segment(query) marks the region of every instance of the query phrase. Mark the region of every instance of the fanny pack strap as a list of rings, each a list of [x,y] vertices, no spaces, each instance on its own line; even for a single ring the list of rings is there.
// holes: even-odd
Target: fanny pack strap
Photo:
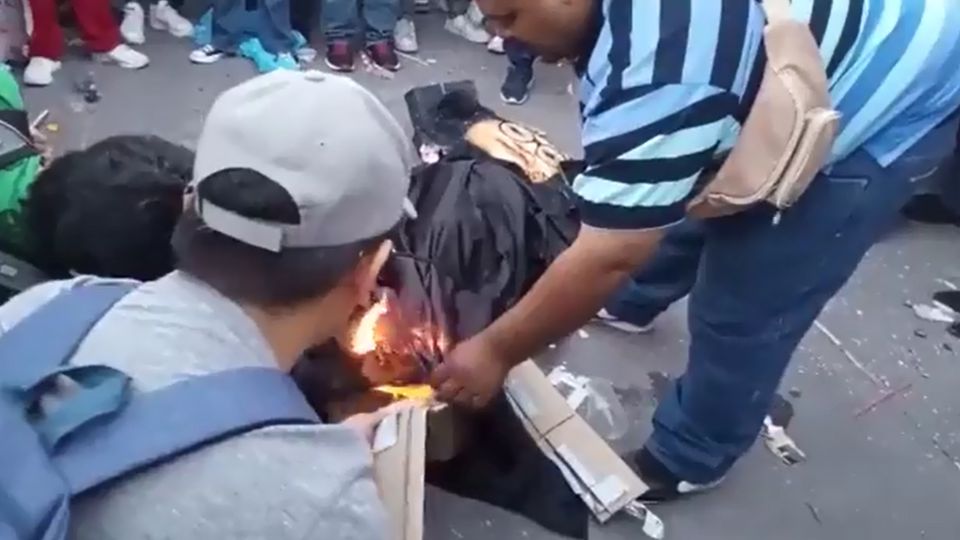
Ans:
[[[766,14],[768,24],[772,24],[785,21],[792,20],[791,5],[788,0],[762,0],[762,6]]]

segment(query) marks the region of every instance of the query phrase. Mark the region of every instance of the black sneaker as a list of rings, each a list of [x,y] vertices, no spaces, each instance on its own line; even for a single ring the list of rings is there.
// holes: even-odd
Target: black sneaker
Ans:
[[[366,50],[367,54],[372,62],[378,66],[386,70],[396,72],[400,67],[400,62],[395,50],[394,44],[390,41],[381,41],[374,43],[368,44]]]
[[[670,471],[645,448],[644,448],[633,455],[633,462],[640,477],[650,489],[639,497],[639,501],[651,503],[667,502],[715,488],[722,482],[723,478],[707,484],[694,484],[680,479]]]
[[[348,40],[336,40],[330,42],[327,47],[327,52],[325,57],[325,61],[328,67],[333,70],[339,72],[352,72],[355,67],[355,60],[353,48]]]
[[[934,194],[915,195],[902,209],[902,214],[909,220],[921,223],[942,225],[943,224],[952,224],[960,227],[960,215],[950,209],[945,205],[941,196]]]
[[[960,314],[960,291],[952,290],[946,290],[935,293],[933,297],[934,302],[942,306],[947,308],[955,313]]]
[[[529,99],[530,91],[533,86],[534,81],[534,77],[532,68],[521,68],[510,64],[506,78],[501,88],[501,97],[504,102],[511,105],[522,105]]]

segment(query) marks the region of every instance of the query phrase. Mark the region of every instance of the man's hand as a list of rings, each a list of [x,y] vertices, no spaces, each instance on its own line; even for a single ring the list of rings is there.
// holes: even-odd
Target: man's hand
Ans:
[[[431,383],[436,390],[439,399],[472,408],[480,408],[486,406],[497,394],[501,389],[511,366],[491,345],[484,334],[480,334],[455,347],[451,352],[446,355],[445,360],[433,373]]]
[[[510,368],[540,353],[543,349],[587,323],[614,291],[651,255],[662,235],[662,231],[609,231],[590,228],[584,224],[574,244],[560,256],[521,300],[481,333],[457,346],[436,370],[431,381],[440,399],[472,407],[483,407],[499,392]]]
[[[34,146],[41,155],[41,168],[45,168],[49,165],[53,158],[53,148],[45,134],[38,129],[31,126],[30,131]]]

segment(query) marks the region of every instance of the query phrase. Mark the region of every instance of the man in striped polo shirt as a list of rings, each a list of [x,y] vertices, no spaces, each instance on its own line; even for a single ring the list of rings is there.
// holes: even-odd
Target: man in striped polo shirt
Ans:
[[[607,309],[636,327],[645,325],[670,302],[689,293],[689,326],[692,339],[687,370],[655,413],[653,434],[634,460],[651,489],[648,499],[668,499],[716,485],[755,439],[793,351],[828,300],[838,291],[911,195],[915,183],[930,175],[951,149],[960,105],[960,3],[955,0],[792,0],[793,16],[808,23],[821,49],[835,106],[842,115],[841,129],[828,164],[799,202],[774,222],[775,210],[765,204],[731,217],[701,221],[685,219],[686,206],[696,191],[698,178],[733,146],[759,87],[765,61],[763,43],[764,13],[758,0],[479,0],[479,4],[501,35],[518,38],[548,57],[577,59],[581,79],[580,100],[586,171],[574,180],[584,225],[578,238],[521,301],[485,331],[455,348],[433,382],[443,397],[481,407],[499,389],[509,368],[585,323],[639,267],[643,269]]]

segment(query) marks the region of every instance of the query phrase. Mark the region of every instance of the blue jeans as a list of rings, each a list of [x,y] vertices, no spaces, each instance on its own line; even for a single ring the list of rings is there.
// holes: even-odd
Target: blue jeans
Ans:
[[[504,40],[504,49],[509,61],[513,67],[527,71],[532,71],[534,62],[536,57],[535,53],[526,45],[522,42],[514,38],[508,38]]]
[[[392,40],[394,28],[400,14],[400,5],[399,0],[323,0],[322,15],[327,41],[338,40],[350,40],[362,30],[367,44]]]
[[[775,213],[768,207],[759,207],[735,216],[698,222],[689,220],[669,231],[655,259],[624,288],[607,308],[614,314],[636,324],[648,323],[672,302],[690,292],[688,325],[691,337],[687,370],[659,405],[653,418],[654,430],[646,448],[674,474],[690,482],[710,482],[723,476],[754,442],[794,350],[827,302],[848,280],[871,245],[892,226],[900,210],[914,192],[918,180],[926,177],[950,152],[958,123],[956,118],[931,132],[897,161],[884,169],[865,151],[859,151],[822,174],[794,207],[784,212],[778,226],[771,223]]]

